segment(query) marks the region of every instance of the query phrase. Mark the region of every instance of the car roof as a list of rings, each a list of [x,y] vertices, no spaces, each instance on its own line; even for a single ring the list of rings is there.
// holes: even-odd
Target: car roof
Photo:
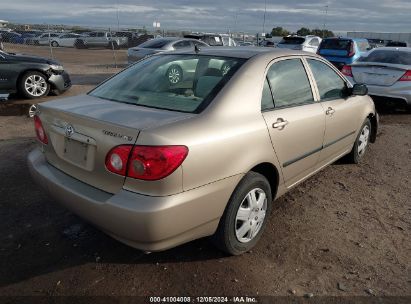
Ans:
[[[198,53],[194,50],[186,49],[179,51],[173,51],[172,54],[188,54],[193,55],[198,54],[202,55],[215,56],[227,57],[248,59],[257,55],[271,53],[277,57],[296,55],[301,56],[301,55],[318,56],[314,54],[309,54],[305,52],[300,51],[296,51],[288,49],[272,48],[263,48],[255,47],[257,48],[243,47],[239,47],[207,47],[201,48]]]

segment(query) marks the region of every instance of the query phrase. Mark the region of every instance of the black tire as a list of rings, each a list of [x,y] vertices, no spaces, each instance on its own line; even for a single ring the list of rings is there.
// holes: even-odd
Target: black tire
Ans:
[[[168,69],[166,73],[166,76],[168,80],[171,85],[175,85],[179,83],[183,80],[183,72],[182,68],[178,65],[171,65]]]
[[[48,95],[50,90],[50,85],[47,80],[47,77],[42,73],[35,71],[28,71],[21,77],[19,82],[18,85],[18,92],[24,97],[28,99],[33,99],[43,97]],[[33,77],[38,79],[42,78],[44,81],[44,86],[45,90],[40,94],[35,94],[29,91],[31,90],[26,88],[26,81],[31,77]]]
[[[354,164],[358,164],[364,156],[370,142],[370,137],[372,132],[372,128],[370,120],[367,118],[361,127],[356,139],[353,147],[351,151],[345,158],[346,162]],[[360,138],[365,134],[363,133],[365,129],[368,129],[368,135],[366,140],[366,144],[364,148],[360,154],[359,149],[359,148],[363,142],[364,141]]]
[[[59,45],[57,41],[52,41],[51,44],[52,47],[59,47]]]
[[[272,193],[269,182],[267,180],[263,175],[255,172],[248,172],[237,186],[232,195],[221,219],[217,230],[212,239],[216,246],[223,251],[231,255],[239,255],[248,251],[256,245],[262,234],[266,225],[268,216],[271,212],[272,206]],[[266,202],[265,216],[257,233],[246,242],[241,242],[236,235],[236,229],[240,229],[242,225],[238,226],[239,223],[237,217],[240,207],[245,204],[248,193],[257,189],[262,190],[266,196]],[[241,224],[248,225],[250,219],[250,226],[253,218],[250,217]]]
[[[79,39],[78,39],[76,40],[75,40],[74,44],[75,48],[79,49],[83,49],[87,48],[83,40]]]

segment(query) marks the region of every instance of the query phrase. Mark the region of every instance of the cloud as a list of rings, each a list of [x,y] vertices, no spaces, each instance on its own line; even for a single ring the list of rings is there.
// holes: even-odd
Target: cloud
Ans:
[[[180,0],[94,0],[87,1],[79,0],[38,0],[34,2],[30,0],[9,1],[2,0],[0,18],[14,22],[27,23],[74,24],[101,27],[111,27],[117,24],[117,11],[119,12],[120,24],[124,27],[140,27],[145,26],[150,29],[154,20],[159,21],[164,29],[217,31],[224,32],[234,30],[255,33],[262,30],[265,5],[265,0],[248,1],[244,0],[210,0],[206,1]],[[282,0],[267,0],[266,20],[265,25],[266,30],[276,26],[283,26],[293,31],[303,26],[313,28],[322,28],[325,21],[327,27],[335,31],[349,31],[353,30],[376,31],[406,31],[411,29],[411,22],[409,16],[411,5],[410,0],[310,0],[290,0],[286,2]],[[328,5],[327,16],[325,14],[325,5]]]

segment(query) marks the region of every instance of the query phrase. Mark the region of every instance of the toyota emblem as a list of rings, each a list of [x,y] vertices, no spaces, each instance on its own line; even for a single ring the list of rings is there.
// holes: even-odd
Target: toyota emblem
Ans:
[[[73,126],[69,124],[68,123],[65,127],[65,134],[67,137],[71,137],[74,132],[75,132]]]

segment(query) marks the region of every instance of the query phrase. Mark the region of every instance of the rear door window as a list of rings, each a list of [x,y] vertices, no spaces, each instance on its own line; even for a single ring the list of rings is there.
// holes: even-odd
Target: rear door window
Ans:
[[[300,59],[287,59],[274,63],[269,69],[267,75],[274,97],[274,103],[276,108],[293,106],[310,103],[314,101],[311,87],[304,67]]]
[[[343,98],[346,88],[346,84],[344,80],[330,67],[324,63],[318,60],[312,59],[308,59],[309,66],[313,74],[320,94],[321,101],[333,100]]]

